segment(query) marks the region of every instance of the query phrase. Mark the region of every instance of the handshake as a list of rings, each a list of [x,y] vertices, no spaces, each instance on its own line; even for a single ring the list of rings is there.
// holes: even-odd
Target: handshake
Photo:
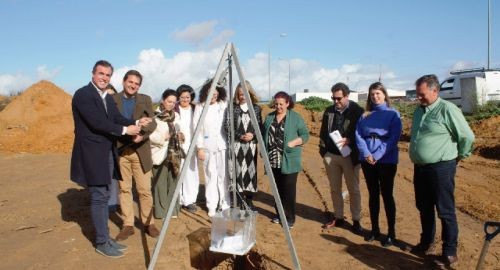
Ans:
[[[136,121],[136,125],[131,125],[126,127],[126,134],[129,135],[139,135],[140,132],[142,127],[147,127],[153,120],[152,118],[144,117]]]

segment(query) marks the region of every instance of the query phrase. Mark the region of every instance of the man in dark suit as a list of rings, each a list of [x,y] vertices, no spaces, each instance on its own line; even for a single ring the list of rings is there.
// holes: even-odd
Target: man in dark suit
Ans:
[[[140,134],[133,136],[123,136],[118,139],[119,159],[120,170],[122,174],[122,181],[119,181],[120,191],[119,196],[122,213],[123,227],[114,240],[121,241],[127,239],[130,235],[134,234],[134,214],[132,186],[134,180],[139,199],[139,216],[144,228],[145,232],[152,237],[157,237],[160,231],[155,227],[152,213],[153,201],[151,185],[151,170],[153,165],[149,135],[156,129],[156,122],[153,121],[148,127],[143,129]],[[130,70],[124,75],[123,82],[123,91],[113,96],[119,110],[124,117],[131,119],[139,119],[143,117],[153,117],[153,108],[151,98],[146,95],[137,93],[142,83],[142,76],[137,70]]]
[[[90,83],[76,91],[72,100],[72,107],[75,129],[75,137],[71,160],[71,170],[70,174],[71,180],[87,188],[90,194],[90,206],[91,216],[96,235],[95,241],[96,251],[105,256],[115,258],[122,257],[126,246],[117,243],[109,237],[108,220],[108,209],[107,205],[110,194],[109,187],[112,178],[121,179],[117,163],[117,154],[115,144],[116,138],[125,134],[136,135],[141,131],[138,125],[146,126],[153,120],[145,118],[136,121],[123,117],[118,110],[114,101],[111,96],[107,95],[106,89],[113,72],[113,68],[109,62],[100,59],[94,66],[92,72],[92,79]]]

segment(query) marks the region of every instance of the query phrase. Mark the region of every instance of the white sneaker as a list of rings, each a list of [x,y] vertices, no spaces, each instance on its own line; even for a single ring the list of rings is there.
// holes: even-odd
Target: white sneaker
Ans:
[[[231,207],[230,206],[230,205],[225,202],[223,202],[221,206],[221,210],[225,210]]]
[[[213,217],[216,213],[215,209],[209,209],[208,214],[209,217]]]

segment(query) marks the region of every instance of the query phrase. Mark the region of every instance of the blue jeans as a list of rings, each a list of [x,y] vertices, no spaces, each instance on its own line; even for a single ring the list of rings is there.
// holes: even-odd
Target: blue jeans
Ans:
[[[442,225],[442,254],[445,256],[456,256],[457,251],[458,233],[458,227],[455,210],[454,190],[455,184],[454,178],[457,164],[455,160],[449,160],[430,164],[414,166],[414,182],[416,205],[420,213],[422,232],[420,242],[423,244],[429,244],[433,242],[435,234],[435,209],[436,209]]]
[[[109,237],[108,218],[109,220],[108,201],[110,196],[110,192],[109,185],[101,185],[97,186],[87,186],[90,194],[90,208],[92,221],[94,226],[96,235],[95,242],[96,245],[105,243],[108,241]]]
[[[108,223],[109,215],[108,202],[110,198],[110,185],[89,185],[88,190],[90,194],[90,207],[92,222],[93,222],[96,235],[95,242],[96,245],[106,243],[109,239],[109,232]],[[112,152],[110,150],[109,157],[108,168],[110,172],[111,177],[113,176],[114,168],[114,160]],[[112,181],[116,181],[117,180],[109,179]]]

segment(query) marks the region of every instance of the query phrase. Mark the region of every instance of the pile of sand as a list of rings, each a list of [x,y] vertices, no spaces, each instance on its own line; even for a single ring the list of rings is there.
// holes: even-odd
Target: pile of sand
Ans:
[[[0,113],[0,151],[15,152],[28,152],[32,153],[61,152],[66,153],[71,151],[73,140],[73,122],[71,108],[71,96],[52,83],[47,81],[41,81],[27,88],[21,95],[14,97],[7,106]]]
[[[476,137],[476,141],[474,143],[474,153],[480,155],[484,157],[489,158],[500,160],[500,116],[497,116],[485,119],[471,125],[471,129],[472,129]]]
[[[9,97],[0,95],[0,111],[2,111],[8,104],[11,100],[13,98]]]

